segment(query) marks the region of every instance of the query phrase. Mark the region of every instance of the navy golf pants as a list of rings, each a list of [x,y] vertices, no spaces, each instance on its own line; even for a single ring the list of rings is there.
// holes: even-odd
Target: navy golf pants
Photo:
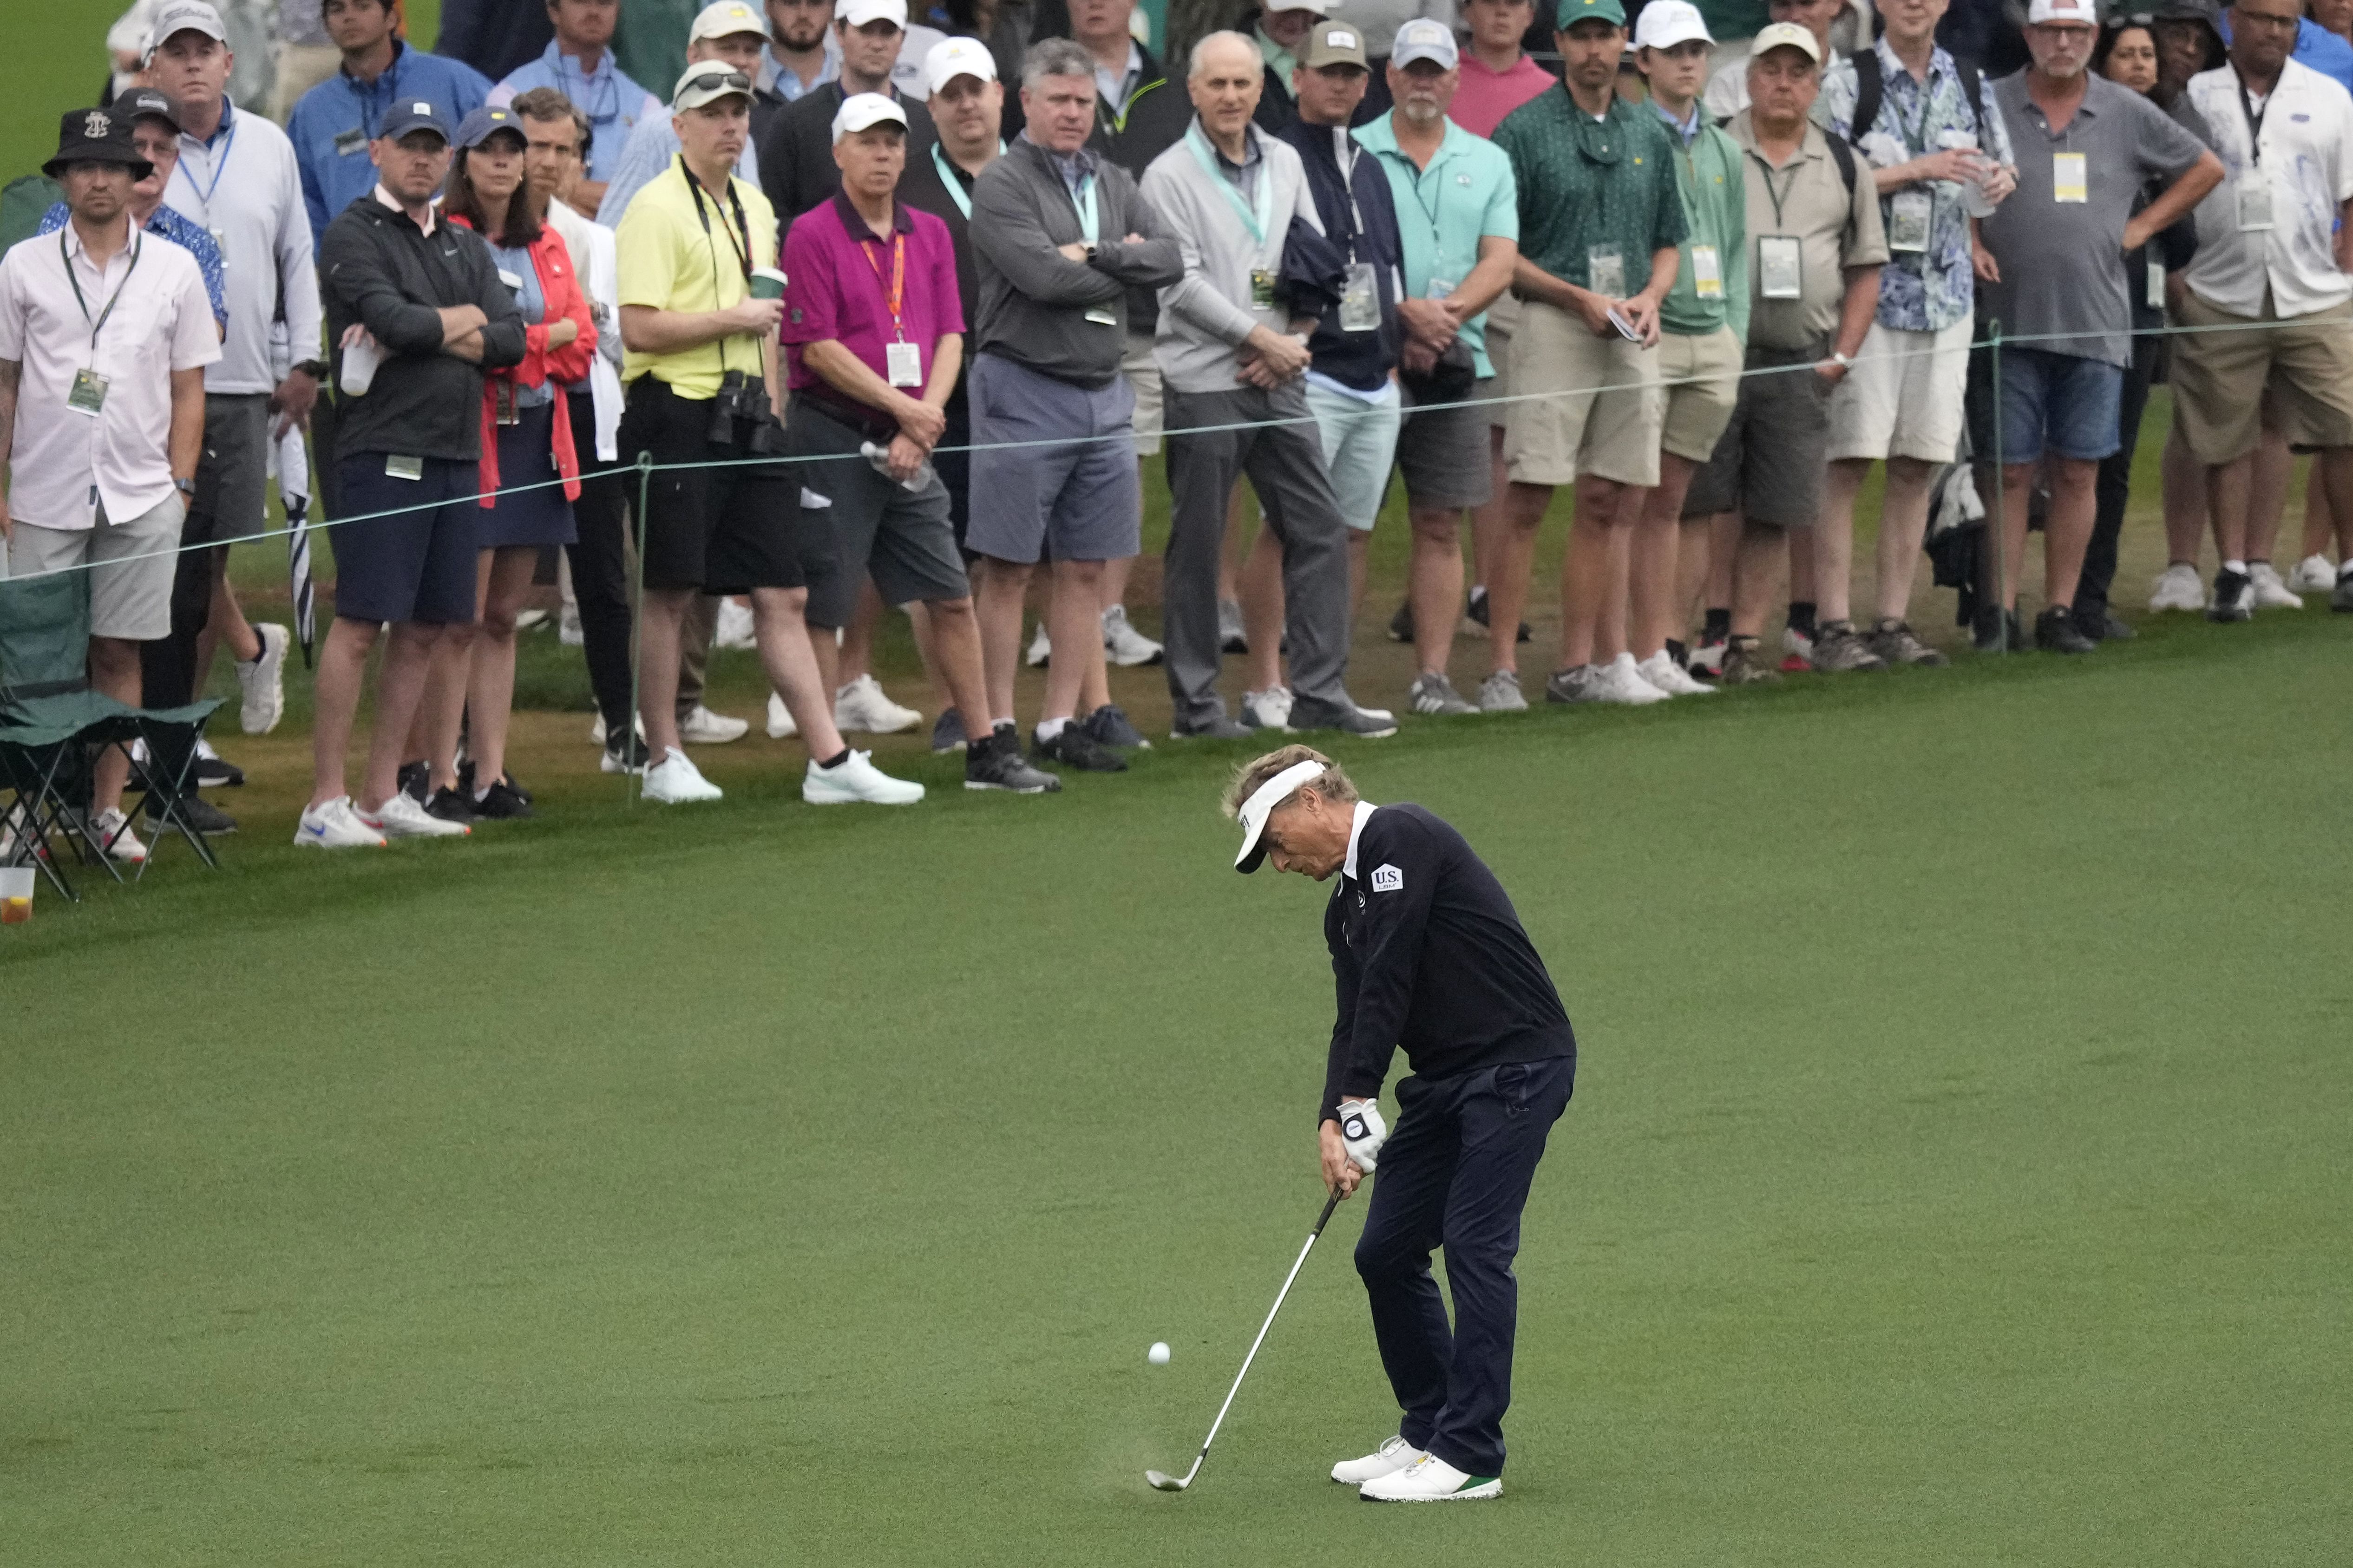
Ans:
[[[1407,1442],[1475,1477],[1500,1477],[1505,1458],[1501,1422],[1509,1403],[1516,1313],[1515,1259],[1522,1212],[1549,1131],[1572,1096],[1574,1056],[1462,1072],[1432,1081],[1411,1077],[1398,1084],[1398,1123],[1379,1154],[1370,1206],[1355,1255],[1367,1291],[1380,1355],[1404,1416],[1398,1430]],[[1454,1324],[1430,1270],[1431,1253],[1442,1246],[1454,1302]]]

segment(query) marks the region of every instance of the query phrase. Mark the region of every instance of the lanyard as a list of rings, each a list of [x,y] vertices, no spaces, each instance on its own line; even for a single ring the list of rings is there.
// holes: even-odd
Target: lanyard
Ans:
[[[735,229],[727,231],[732,252],[735,255],[747,286],[753,270],[748,253],[748,221],[732,176],[729,181],[727,194],[733,211]],[[694,197],[697,214],[708,241],[712,233],[710,217],[704,207],[704,192],[681,154],[680,160],[680,170]],[[736,233],[739,229],[743,236],[742,244],[738,243]],[[714,278],[714,303],[716,299],[716,286]],[[722,228],[726,229],[726,225],[723,220]]]
[[[133,232],[130,260],[122,279],[91,327],[91,358],[95,359],[99,335],[125,291],[143,251],[143,235]],[[89,308],[68,249],[66,232],[59,230],[60,257],[86,323],[90,321]]]
[[[1365,232],[1365,226],[1354,184],[1354,172],[1361,153],[1346,126],[1334,127],[1335,160],[1341,174],[1344,190],[1347,195],[1352,226],[1345,241],[1351,264],[1356,260],[1356,238]]]
[[[185,178],[191,189],[204,204],[206,223],[209,224],[212,201],[226,171],[237,130],[237,122],[233,119],[216,154],[210,153],[212,175],[209,185],[199,188],[189,170],[189,163],[185,155],[176,162],[175,168]]]
[[[2260,167],[2260,134],[2272,101],[2278,90],[2278,81],[2274,80],[2273,93],[2266,96],[2264,110],[2260,114],[2255,110],[2244,83],[2234,68],[2232,73],[2234,83],[2250,133],[2250,160],[2255,166]]]
[[[931,155],[941,183],[963,216],[969,220],[972,213],[971,195],[964,181],[958,178],[956,170],[946,158],[939,142],[935,141],[931,145]],[[1006,152],[1005,143],[1000,140],[997,149],[1001,157]]]
[[[1091,174],[1082,177],[1078,189],[1071,195],[1073,203],[1085,242],[1091,247],[1099,244],[1100,224],[1096,177]]]
[[[893,262],[892,276],[886,297],[886,306],[892,319],[894,336],[901,342],[906,342],[902,322],[902,309],[906,258],[905,235],[894,232],[892,236]],[[861,237],[859,242],[860,254],[867,259],[875,275],[879,289],[882,278],[881,263],[873,250],[869,249],[867,240]]]
[[[1219,168],[1213,153],[1198,120],[1186,132],[1186,142],[1198,163],[1240,216],[1253,239],[1263,247],[1272,222],[1273,173],[1262,159],[1255,205],[1245,200],[1234,183]]]
[[[1792,158],[1789,167],[1789,177],[1783,186],[1777,190],[1773,182],[1774,169],[1762,154],[1752,150],[1748,155],[1756,159],[1763,176],[1763,182],[1773,205],[1777,232],[1786,232],[1783,206],[1787,195],[1792,193],[1804,160],[1802,140],[1798,155]]]

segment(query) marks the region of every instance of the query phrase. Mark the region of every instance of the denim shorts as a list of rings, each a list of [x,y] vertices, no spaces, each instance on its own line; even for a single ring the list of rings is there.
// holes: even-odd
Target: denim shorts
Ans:
[[[2002,463],[2012,464],[2039,461],[2047,447],[2063,459],[2101,461],[2118,449],[2123,368],[2099,361],[2039,350],[2005,348],[2000,354]]]

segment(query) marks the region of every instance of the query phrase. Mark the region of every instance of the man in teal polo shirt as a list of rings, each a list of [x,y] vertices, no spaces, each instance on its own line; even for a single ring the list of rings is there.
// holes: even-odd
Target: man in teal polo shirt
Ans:
[[[1558,0],[1556,42],[1566,70],[1562,90],[1546,92],[1506,117],[1494,136],[1516,174],[1522,242],[1514,287],[1525,304],[1512,345],[1513,402],[1505,417],[1507,559],[1490,575],[1491,625],[1515,628],[1526,594],[1535,540],[1556,485],[1577,484],[1576,512],[1562,572],[1563,627],[1559,665],[1546,685],[1548,700],[1650,703],[1665,698],[1625,664],[1597,664],[1597,633],[1611,584],[1610,558],[1641,510],[1641,491],[1658,484],[1663,401],[1659,390],[1660,308],[1679,276],[1679,247],[1688,236],[1670,134],[1651,105],[1621,101],[1615,86],[1627,33],[1620,0]],[[1499,668],[1514,652],[1499,642]]]
[[[1509,286],[1516,262],[1519,226],[1515,184],[1509,159],[1490,142],[1467,132],[1446,117],[1460,82],[1458,47],[1451,30],[1440,23],[1419,17],[1398,27],[1387,69],[1394,110],[1355,132],[1357,142],[1378,157],[1389,179],[1402,242],[1404,282],[1398,314],[1406,334],[1399,376],[1408,410],[1397,447],[1413,536],[1409,599],[1419,671],[1409,695],[1415,712],[1444,715],[1475,710],[1453,689],[1447,669],[1464,584],[1458,530],[1462,511],[1488,503],[1493,489],[1488,447],[1489,409],[1478,405],[1493,395],[1494,370],[1483,344],[1485,310]],[[1525,709],[1514,671],[1500,667],[1481,688],[1476,711]]]

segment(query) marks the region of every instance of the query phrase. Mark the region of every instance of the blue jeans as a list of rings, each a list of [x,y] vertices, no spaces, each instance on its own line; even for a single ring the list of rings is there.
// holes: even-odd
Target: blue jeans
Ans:
[[[2101,461],[2118,449],[2123,369],[2104,362],[2040,350],[2003,348],[2000,357],[2002,463],[2014,464],[2040,460],[2047,446],[2060,458],[2084,461]]]
[[[1398,1430],[1406,1441],[1473,1477],[1500,1477],[1505,1460],[1501,1421],[1508,1405],[1516,1317],[1516,1280],[1512,1268],[1519,1245],[1521,1215],[1551,1126],[1565,1110],[1573,1090],[1576,1058],[1570,1055],[1468,1071],[1431,1081],[1411,1077],[1398,1084],[1398,1124],[1379,1154],[1370,1208],[1354,1257],[1367,1290],[1379,1352],[1404,1415]],[[1454,1302],[1453,1325],[1430,1268],[1431,1251],[1442,1245]]]

